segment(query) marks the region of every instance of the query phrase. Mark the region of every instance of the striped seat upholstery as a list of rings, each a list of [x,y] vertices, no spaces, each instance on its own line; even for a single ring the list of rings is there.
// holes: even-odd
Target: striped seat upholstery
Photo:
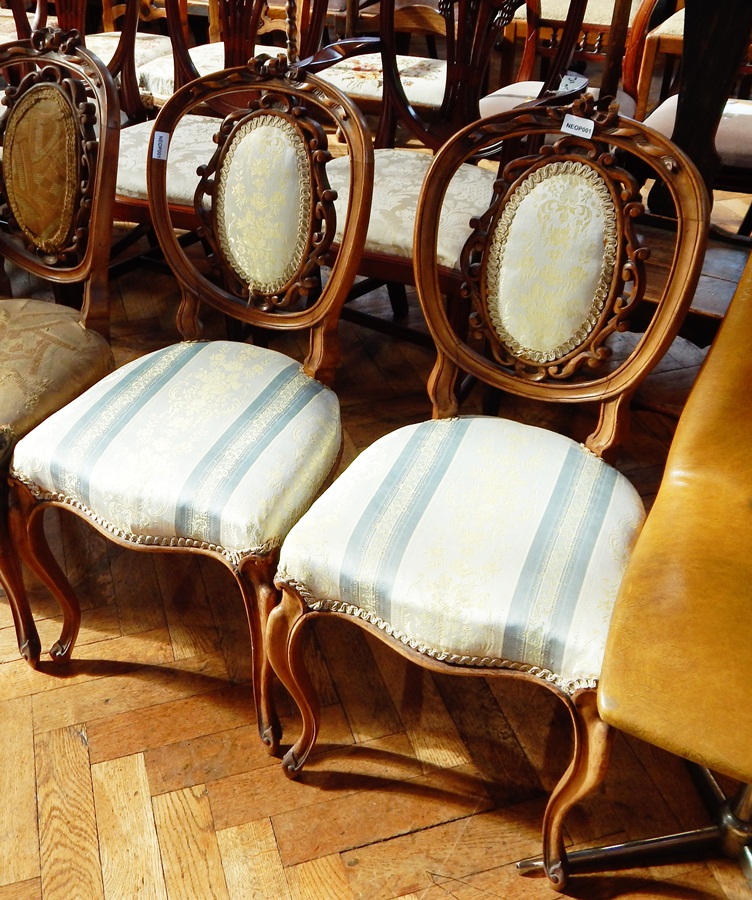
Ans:
[[[87,512],[99,525],[122,539],[138,543],[213,548],[235,565],[244,557],[277,548],[294,521],[303,513],[337,461],[341,440],[338,400],[332,391],[303,373],[300,364],[275,351],[228,341],[180,343],[148,355],[122,367],[45,422],[17,445],[12,472],[39,497],[60,500]]]
[[[558,433],[512,421],[478,416],[437,420],[403,428],[384,437],[361,454],[290,532],[283,546],[277,582],[292,585],[312,609],[328,609],[363,618],[419,652],[452,664],[523,669],[551,681],[567,692],[594,685],[598,678],[613,604],[631,548],[644,519],[642,500],[626,478],[582,446]]]

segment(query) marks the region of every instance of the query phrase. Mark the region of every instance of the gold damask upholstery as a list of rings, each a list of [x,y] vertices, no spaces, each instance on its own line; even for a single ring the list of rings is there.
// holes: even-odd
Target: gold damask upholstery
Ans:
[[[283,541],[276,581],[284,597],[268,618],[267,643],[272,664],[299,707],[304,729],[282,761],[286,775],[297,777],[315,743],[320,711],[302,651],[311,620],[333,615],[357,625],[418,664],[437,672],[522,677],[555,693],[569,712],[575,734],[573,755],[549,800],[543,823],[545,870],[554,887],[563,888],[567,875],[562,823],[568,810],[594,786],[605,759],[604,727],[595,712],[597,687],[615,598],[646,515],[638,492],[612,463],[627,432],[630,396],[669,347],[681,323],[699,277],[708,224],[707,192],[691,161],[666,140],[614,112],[596,117],[590,96],[571,107],[521,110],[469,125],[446,142],[434,158],[423,182],[414,235],[416,282],[421,305],[438,352],[428,384],[434,419],[391,432],[363,451],[298,521]],[[500,153],[499,168],[485,208],[474,217],[458,258],[465,306],[441,295],[440,219],[454,175],[472,159]],[[492,388],[548,404],[592,403],[597,408],[588,432],[569,434],[508,418],[460,414],[461,385],[467,374]],[[617,160],[634,155],[668,188],[680,214],[670,272],[651,274],[645,266],[650,233],[640,233],[641,185]],[[628,329],[638,307],[651,321],[617,365],[609,366],[609,338]],[[659,299],[652,315],[642,300],[653,281]],[[528,150],[522,157],[507,149],[514,141]]]
[[[290,72],[283,60],[266,58],[200,78],[173,94],[156,119],[148,155],[148,199],[160,244],[182,290],[177,322],[184,341],[156,350],[121,367],[31,430],[16,446],[11,469],[21,537],[30,562],[42,573],[64,610],[63,629],[52,654],[63,660],[71,655],[82,616],[77,598],[46,547],[42,514],[50,505],[70,509],[108,537],[130,547],[201,552],[220,560],[233,574],[246,607],[250,630],[257,723],[262,740],[274,751],[280,736],[262,635],[269,610],[279,598],[272,583],[281,541],[329,479],[339,460],[342,438],[337,397],[330,387],[338,360],[337,319],[357,270],[373,177],[372,146],[362,117],[346,97],[300,67]],[[177,213],[171,203],[170,179],[186,180],[186,170],[169,165],[182,122],[201,119],[212,127],[214,140],[200,159],[195,145],[190,213],[199,223],[206,256],[184,247],[176,232]],[[250,327],[262,328],[269,342],[277,329],[309,333],[309,351],[302,363],[274,349],[236,340],[201,341],[200,305],[206,302]],[[333,247],[337,216],[327,174],[330,156],[325,121],[340,138],[350,172],[342,242],[336,254]],[[223,117],[198,116],[206,108],[229,110]],[[324,262],[331,267],[322,287],[319,271]]]
[[[41,648],[26,597],[18,559],[19,548],[11,542],[8,530],[7,470],[13,446],[28,432],[111,371],[114,365],[108,340],[108,300],[107,269],[111,231],[119,113],[115,84],[102,64],[59,33],[39,31],[32,40],[0,48],[0,76],[8,83],[0,126],[2,153],[0,218],[6,223],[0,231],[0,255],[17,270],[52,283],[59,292],[68,285],[84,285],[81,310],[35,298],[0,299],[0,581],[12,607],[19,648],[30,663],[37,664]]]

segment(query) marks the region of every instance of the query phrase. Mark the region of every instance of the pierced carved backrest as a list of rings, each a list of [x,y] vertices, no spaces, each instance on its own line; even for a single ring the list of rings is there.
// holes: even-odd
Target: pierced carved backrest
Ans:
[[[0,126],[2,157],[0,184],[0,254],[28,271],[55,282],[87,282],[83,314],[107,328],[107,269],[110,246],[119,128],[119,110],[114,82],[102,64],[77,45],[77,35],[66,37],[59,31],[36,31],[30,41],[10,46],[0,53],[0,75],[6,82]]]
[[[445,21],[444,35],[447,69],[442,103],[437,109],[417,109],[410,104],[400,79],[397,57],[395,18],[398,0],[380,0],[380,33],[384,74],[384,93],[385,105],[376,139],[377,146],[388,146],[393,140],[395,122],[398,121],[429,148],[436,150],[457,131],[479,117],[479,99],[486,90],[489,65],[504,30],[511,22],[517,9],[525,4],[525,0],[438,0],[437,12]],[[567,67],[575,46],[587,0],[570,0],[567,26],[558,46],[556,59],[541,90],[542,97],[558,86],[560,75]],[[514,46],[504,46],[505,52],[514,52]]]
[[[336,322],[357,270],[367,224],[373,179],[373,152],[363,119],[349,100],[331,86],[298,70],[297,77],[289,72],[283,60],[258,58],[254,64],[193,81],[170,99],[155,122],[148,176],[153,219],[163,251],[181,284],[183,299],[178,324],[183,335],[192,339],[200,335],[199,302],[206,302],[238,320],[267,329],[310,329],[312,340],[306,369],[317,377],[331,381],[336,363]],[[201,223],[199,233],[209,257],[189,253],[177,241],[167,200],[170,140],[190,112],[205,106],[235,109],[222,119],[214,119],[216,149],[208,160],[198,160],[194,208]],[[339,136],[337,148],[348,153],[350,161],[350,198],[343,240],[335,257],[331,247],[336,228],[335,193],[329,186],[326,169],[330,154],[324,122]],[[319,290],[319,267],[325,263],[332,267],[323,289]]]
[[[425,181],[418,210],[415,245],[421,249],[415,266],[420,298],[440,354],[430,387],[437,416],[456,412],[454,385],[458,371],[469,372],[501,390],[549,401],[595,401],[602,404],[601,423],[589,441],[592,450],[605,453],[624,436],[623,407],[646,374],[668,348],[689,305],[699,275],[707,230],[707,197],[693,164],[671,142],[614,112],[595,114],[589,97],[569,108],[509,113],[466,128],[440,151]],[[460,256],[465,294],[472,307],[467,323],[456,331],[438,293],[435,244],[445,184],[459,165],[481,151],[526,139],[510,161],[501,164],[487,211],[471,222],[472,232]],[[650,253],[649,233],[638,219],[643,210],[640,185],[628,169],[634,159],[647,166],[652,176],[666,184],[679,214],[671,267],[665,284],[652,285],[658,271],[645,266]],[[615,366],[608,339],[630,328],[638,313],[649,322],[633,353]],[[560,132],[565,115],[574,115],[574,127],[581,135],[594,128],[593,138]]]
[[[321,46],[327,9],[327,0],[290,0],[272,3],[267,0],[210,0],[209,6],[213,32],[217,33],[224,46],[224,66],[228,68],[244,65],[255,55],[254,48],[275,32],[281,34],[281,42],[286,44],[277,50],[270,46],[269,53],[285,53],[291,63],[314,54]],[[198,72],[190,58],[185,23],[185,0],[166,0],[168,27],[175,59],[175,89],[198,77]]]

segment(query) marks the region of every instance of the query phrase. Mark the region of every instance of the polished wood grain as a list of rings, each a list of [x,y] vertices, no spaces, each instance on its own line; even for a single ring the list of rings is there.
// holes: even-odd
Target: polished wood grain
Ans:
[[[520,878],[513,862],[538,851],[544,802],[568,758],[569,727],[554,698],[526,684],[442,677],[419,670],[355,629],[330,621],[313,628],[305,653],[324,708],[320,740],[299,783],[286,779],[257,737],[249,680],[248,641],[243,609],[232,578],[215,560],[138,553],[107,543],[68,514],[50,516],[51,543],[82,597],[82,628],[74,660],[64,667],[46,660],[37,672],[19,658],[7,603],[0,602],[0,900],[65,898],[251,898],[297,900],[496,898],[528,900],[555,896],[544,880]],[[681,760],[635,740],[618,737],[606,782],[595,796],[570,813],[566,832],[573,847],[597,844],[707,824],[707,815]],[[337,380],[346,435],[343,467],[376,436],[431,415],[425,386],[433,353],[343,322],[341,328],[343,357]],[[752,896],[732,860],[716,859],[572,878],[569,895],[582,898],[715,898],[729,900]],[[169,276],[140,270],[113,284],[115,352],[120,363],[177,338],[172,325],[179,291]],[[633,434],[618,461],[649,504],[657,487],[674,423],[664,415],[635,412]],[[738,279],[745,254],[714,244],[704,276],[716,292]],[[60,614],[42,587],[30,579],[33,606],[44,648],[59,636]],[[285,749],[299,732],[295,709],[278,690]],[[273,344],[299,357],[306,351],[294,334]],[[506,411],[535,422],[545,415],[519,403]],[[225,323],[217,316],[207,321],[208,333],[221,335]],[[571,411],[573,428],[586,413]]]

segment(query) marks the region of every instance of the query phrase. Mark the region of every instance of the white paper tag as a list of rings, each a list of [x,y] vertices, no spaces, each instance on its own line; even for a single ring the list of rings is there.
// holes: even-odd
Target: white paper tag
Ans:
[[[594,130],[594,121],[581,117],[575,116],[570,114],[566,114],[561,129],[562,132],[577,136],[583,137],[588,139],[592,137]]]
[[[165,132],[155,132],[154,134],[153,151],[152,156],[156,159],[166,160],[168,155],[169,134]]]

